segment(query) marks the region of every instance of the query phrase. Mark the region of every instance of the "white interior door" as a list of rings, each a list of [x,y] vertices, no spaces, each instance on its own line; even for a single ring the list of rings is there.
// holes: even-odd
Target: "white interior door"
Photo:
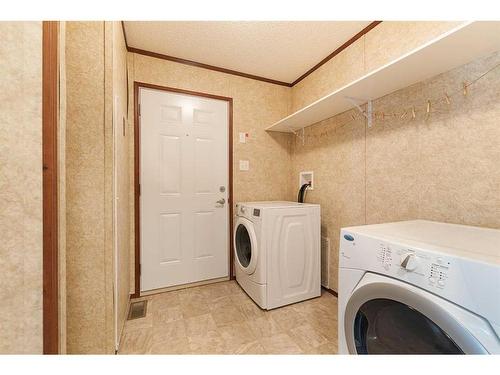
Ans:
[[[141,88],[139,93],[140,109],[140,170],[141,266],[141,291],[145,291],[228,276],[229,257],[228,162],[228,105],[226,101],[145,88]]]

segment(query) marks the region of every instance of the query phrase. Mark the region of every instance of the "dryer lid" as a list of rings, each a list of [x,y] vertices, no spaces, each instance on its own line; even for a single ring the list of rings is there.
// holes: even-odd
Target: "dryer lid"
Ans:
[[[268,209],[269,208],[286,208],[291,207],[295,208],[300,207],[316,207],[320,205],[315,204],[301,203],[290,201],[256,201],[254,202],[242,202],[237,204],[239,205],[246,206],[254,208]]]
[[[346,231],[375,238],[380,238],[388,241],[405,242],[412,246],[419,246],[426,247],[432,250],[498,265],[500,265],[500,230],[496,229],[479,227],[422,220],[411,220],[398,222],[367,225],[353,227],[343,228]]]

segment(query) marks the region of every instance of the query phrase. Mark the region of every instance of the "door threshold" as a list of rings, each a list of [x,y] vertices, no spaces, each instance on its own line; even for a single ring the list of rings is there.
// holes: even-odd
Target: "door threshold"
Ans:
[[[182,284],[164,288],[160,288],[142,292],[140,293],[140,297],[142,297],[161,293],[178,290],[187,288],[200,286],[207,285],[224,281],[229,281],[231,277],[227,276],[225,277],[206,280],[190,283]]]

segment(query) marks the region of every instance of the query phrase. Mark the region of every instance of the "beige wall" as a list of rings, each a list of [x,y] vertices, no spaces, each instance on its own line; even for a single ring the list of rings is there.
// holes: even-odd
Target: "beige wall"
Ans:
[[[42,26],[41,22],[0,22],[0,29],[0,133],[0,263],[2,267],[0,274],[0,353],[42,353],[42,175]]]
[[[128,307],[129,291],[129,228],[130,230],[128,156],[129,133],[123,134],[123,118],[127,118],[127,54],[120,22],[66,22],[66,94],[67,108],[66,151],[67,299],[67,352],[72,353],[113,353],[115,348],[115,332],[121,333]],[[115,246],[118,253],[115,264]],[[114,305],[115,297],[117,301],[117,311]],[[113,210],[116,203],[116,218]]]
[[[110,130],[105,105],[105,24],[101,22],[66,22],[66,80],[67,98],[66,161],[66,194],[67,314],[67,353],[113,353],[113,318],[109,311],[113,304],[112,289],[113,274],[108,265],[112,259],[107,248],[113,232],[109,230],[110,205],[113,201],[109,195],[109,180],[112,176],[108,147]]]
[[[130,286],[130,251],[129,247],[130,231],[130,221],[133,217],[129,202],[130,189],[129,160],[129,139],[134,135],[129,130],[127,119],[128,115],[127,76],[127,51],[122,29],[120,22],[112,22],[113,40],[113,95],[116,107],[114,112],[115,132],[115,165],[116,173],[115,177],[117,210],[116,225],[117,236],[115,245],[118,252],[117,263],[118,280],[117,297],[118,337],[120,337],[128,310],[128,306]]]
[[[296,111],[360,77],[382,66],[459,25],[460,22],[419,21],[411,22],[384,21],[359,39],[343,51],[322,66],[292,88],[292,98],[291,113]]]
[[[66,309],[66,209],[66,129],[66,102],[67,98],[66,91],[66,65],[65,61],[66,45],[66,22],[60,21],[59,26],[58,51],[59,63],[59,115],[57,140],[58,144],[58,237],[59,252],[58,255],[59,286],[59,332],[59,353],[64,355],[67,351],[66,346],[66,318],[67,314]]]
[[[275,200],[284,199],[289,195],[290,155],[290,138],[287,134],[267,133],[263,129],[288,114],[291,90],[285,87],[212,71],[136,54],[129,54],[130,68],[130,94],[133,99],[133,80],[137,81],[229,97],[233,97],[233,162],[234,202],[258,200]],[[250,171],[239,171],[239,159],[249,160]],[[238,143],[238,132],[249,132],[249,138],[245,144]],[[133,171],[133,139],[130,141],[130,171]],[[133,131],[133,112],[130,112],[129,123],[131,135]],[[134,250],[134,232],[132,227],[131,232],[131,250]]]
[[[471,87],[468,96],[464,97],[461,91],[462,82],[472,80],[500,62],[500,52],[425,81],[416,84],[374,101],[374,111],[399,112],[414,105],[418,111],[416,119],[398,117],[383,121],[379,118],[371,128],[366,128],[366,122],[354,109],[307,128],[305,146],[297,139],[293,144],[291,181],[296,183],[300,170],[314,170],[315,188],[307,194],[307,201],[322,204],[322,235],[331,238],[330,287],[337,291],[338,243],[340,227],[420,218],[455,223],[500,228],[500,169],[497,164],[500,159],[500,128],[497,123],[500,116],[500,69],[495,70]],[[444,102],[434,106],[430,118],[425,121],[426,100],[442,98],[445,92],[457,92],[449,106]],[[358,119],[352,122],[351,114]]]

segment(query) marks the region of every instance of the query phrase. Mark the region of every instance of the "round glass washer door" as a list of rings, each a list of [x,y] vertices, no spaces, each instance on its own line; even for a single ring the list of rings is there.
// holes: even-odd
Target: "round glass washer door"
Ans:
[[[238,266],[247,274],[252,274],[255,270],[257,263],[258,250],[256,237],[252,222],[245,218],[239,217],[235,223],[234,238],[234,251]]]
[[[354,326],[354,337],[357,354],[465,354],[457,345],[438,325],[415,309],[403,303],[389,299],[380,298],[367,301],[360,307],[356,315]]]
[[[349,353],[354,354],[481,354],[486,353],[485,349],[474,336],[454,317],[452,313],[443,307],[442,299],[424,290],[397,280],[375,274],[367,273],[352,294],[346,306],[344,320],[344,331]]]

